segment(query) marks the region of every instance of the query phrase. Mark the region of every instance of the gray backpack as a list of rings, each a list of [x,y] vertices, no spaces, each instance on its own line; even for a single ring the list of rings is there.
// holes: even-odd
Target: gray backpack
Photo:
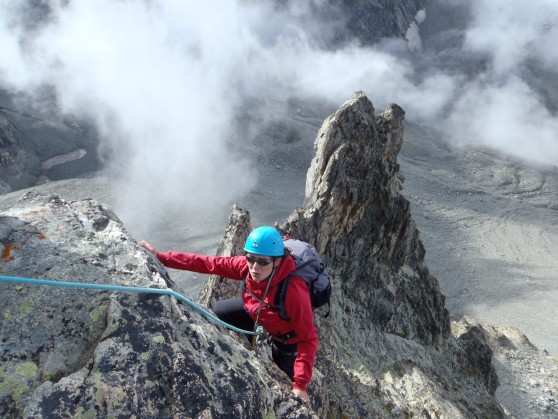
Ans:
[[[274,303],[280,317],[286,321],[290,320],[285,309],[285,301],[289,284],[292,276],[297,276],[301,278],[305,281],[310,293],[313,308],[319,308],[326,304],[330,305],[330,299],[332,290],[329,276],[322,260],[315,247],[301,240],[288,238],[284,240],[285,247],[289,249],[296,265],[296,269],[283,280],[279,284],[277,292],[275,296]],[[329,309],[325,317],[329,315]]]

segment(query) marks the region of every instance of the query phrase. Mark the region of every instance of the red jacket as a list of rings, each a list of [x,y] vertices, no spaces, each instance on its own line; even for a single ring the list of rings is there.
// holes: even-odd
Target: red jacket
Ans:
[[[302,390],[306,390],[306,386],[310,382],[318,345],[317,331],[314,322],[309,291],[303,279],[295,276],[291,279],[285,300],[285,310],[291,321],[286,321],[280,318],[277,312],[272,310],[266,305],[262,306],[259,322],[269,334],[279,336],[295,330],[296,336],[290,339],[286,343],[297,343],[298,356],[295,361],[294,368],[293,388]],[[212,274],[236,280],[242,280],[247,277],[246,288],[259,299],[263,299],[267,285],[267,281],[254,282],[249,274],[248,265],[245,256],[226,257],[208,256],[176,252],[157,253],[158,259],[167,267],[191,271],[206,274]],[[281,263],[277,269],[270,285],[268,293],[264,300],[268,304],[273,306],[278,284],[295,269],[295,263],[291,257],[286,257]],[[242,296],[243,302],[251,317],[255,322],[260,303],[245,290]]]

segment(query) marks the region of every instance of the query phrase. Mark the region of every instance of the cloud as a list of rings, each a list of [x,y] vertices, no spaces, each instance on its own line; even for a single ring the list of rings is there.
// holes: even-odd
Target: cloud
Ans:
[[[230,129],[237,97],[231,91],[231,84],[243,65],[242,58],[251,47],[250,35],[242,26],[242,10],[232,2],[218,1],[211,7],[197,8],[180,1],[162,3],[137,1],[125,2],[101,0],[96,2],[74,1],[66,6],[52,2],[52,16],[35,34],[23,33],[23,28],[4,23],[5,33],[0,38],[10,53],[8,65],[2,66],[2,76],[15,87],[22,90],[45,83],[54,85],[63,111],[93,118],[99,127],[103,138],[103,148],[110,157],[110,165],[120,173],[118,185],[119,205],[125,217],[133,217],[133,212],[145,221],[145,210],[156,207],[197,211],[230,205],[234,198],[252,188],[254,175],[243,156],[235,154],[227,145],[231,138]],[[22,12],[13,3],[3,2],[3,15],[12,12],[12,22],[17,21],[15,12]],[[222,13],[213,13],[215,6]]]
[[[215,0],[211,2],[83,0],[43,2],[42,14],[34,15],[17,0],[0,0],[0,48],[3,54],[0,71],[4,83],[26,92],[45,83],[55,87],[62,111],[93,118],[101,134],[103,155],[110,156],[107,165],[116,170],[120,202],[118,210],[127,223],[144,223],[162,209],[196,212],[223,209],[254,188],[259,175],[247,155],[232,145],[246,140],[238,134],[238,115],[251,97],[270,103],[282,103],[291,97],[312,98],[339,105],[357,90],[364,90],[380,110],[393,101],[405,108],[408,118],[443,128],[462,144],[485,144],[538,163],[556,164],[556,116],[544,107],[544,100],[524,76],[526,66],[533,64],[552,72],[558,62],[556,49],[558,5],[550,1],[534,0],[528,2],[452,0],[453,7],[471,6],[471,16],[462,32],[462,42],[449,51],[427,49],[422,55],[412,54],[403,40],[387,40],[372,47],[351,43],[333,49],[324,47],[336,22],[319,22],[306,3],[290,2],[282,11],[265,2]],[[462,62],[482,58],[483,67],[467,74],[444,66],[443,55],[457,54]],[[242,132],[254,132],[248,126]]]
[[[473,5],[473,17],[467,30],[464,51],[481,52],[490,57],[493,71],[499,75],[516,74],[518,68],[525,64],[527,60],[534,58],[540,60],[542,64],[551,68],[555,65],[558,54],[557,48],[548,48],[558,40],[558,6],[555,2],[547,0],[536,0],[527,2],[517,1],[512,2],[501,0],[490,1],[474,0]]]
[[[444,127],[461,145],[474,144],[487,145],[502,151],[506,155],[518,157],[527,161],[545,165],[549,167],[556,165],[556,158],[558,154],[558,119],[548,111],[526,83],[517,77],[511,77],[501,85],[486,85],[482,83],[470,84],[464,93],[456,100],[452,114],[444,122]]]
[[[452,102],[453,111],[445,121],[445,129],[462,144],[480,144],[492,147],[529,163],[556,167],[558,159],[558,120],[555,110],[558,106],[558,90],[554,87],[557,74],[558,50],[553,46],[558,40],[558,3],[544,0],[534,0],[529,2],[496,0],[488,2],[476,0],[472,2],[472,17],[465,30],[463,47],[457,51],[463,58],[483,56],[484,66],[479,68],[476,76],[463,85],[459,93]]]

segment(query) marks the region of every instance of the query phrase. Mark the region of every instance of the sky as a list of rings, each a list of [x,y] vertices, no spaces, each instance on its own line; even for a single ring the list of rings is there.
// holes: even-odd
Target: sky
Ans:
[[[93,120],[100,131],[102,152],[109,168],[118,169],[114,179],[119,198],[118,213],[138,221],[156,217],[161,208],[196,212],[227,209],[236,199],[254,188],[259,178],[249,155],[230,145],[244,141],[236,130],[239,111],[254,97],[266,103],[283,103],[291,97],[312,98],[339,106],[356,91],[363,90],[380,111],[393,101],[403,107],[409,120],[427,124],[446,132],[449,140],[465,146],[469,144],[490,146],[529,163],[546,167],[558,165],[558,119],[526,77],[528,67],[551,72],[558,66],[558,2],[551,0],[490,0],[448,0],[444,3],[471,10],[450,54],[481,61],[484,65],[472,74],[445,67],[441,54],[422,41],[424,52],[411,52],[404,39],[384,41],[371,47],[352,42],[332,50],[315,41],[332,33],[328,25],[317,22],[305,6],[293,1],[281,13],[263,2],[223,0],[200,2],[177,0],[66,0],[34,2],[51,4],[52,11],[48,19],[37,25],[30,10],[22,0],[0,0],[0,82],[14,91],[31,93],[45,84],[54,86],[61,111]],[[439,33],[443,45],[456,31],[446,30]],[[428,12],[420,14],[420,21],[428,22]],[[437,62],[425,71],[424,62]]]

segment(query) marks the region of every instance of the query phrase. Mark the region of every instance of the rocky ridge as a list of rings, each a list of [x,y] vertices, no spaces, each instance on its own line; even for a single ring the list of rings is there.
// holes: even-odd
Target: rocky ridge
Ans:
[[[502,340],[486,338],[488,328],[470,321],[452,329],[437,282],[424,264],[424,251],[407,202],[402,195],[397,156],[402,143],[404,112],[394,104],[376,117],[372,103],[360,92],[323,123],[316,140],[316,155],[309,170],[305,203],[279,227],[315,244],[328,265],[333,280],[334,292],[330,317],[316,316],[321,341],[314,378],[310,387],[311,409],[291,394],[288,380],[264,354],[256,355],[236,333],[227,333],[171,297],[9,284],[2,284],[0,330],[0,416],[105,416],[109,414],[148,417],[326,417],[503,417],[507,412],[495,400],[498,381],[492,359]],[[140,248],[111,210],[92,200],[70,202],[29,192],[11,209],[0,214],[0,240],[3,245],[1,275],[166,288],[167,271]],[[219,254],[237,254],[250,228],[250,213],[235,206],[231,212]],[[213,277],[201,297],[205,305],[236,291],[237,283]],[[550,385],[545,409],[552,412],[552,389]]]
[[[310,411],[291,395],[287,381],[280,371],[267,365],[220,329],[171,297],[148,294],[121,293],[2,283],[0,297],[2,312],[0,327],[0,417],[106,417],[112,415],[126,417],[261,417],[272,413],[280,417],[309,417]],[[110,210],[92,200],[67,202],[57,197],[27,193],[12,209],[0,215],[0,239],[3,246],[1,275],[79,282],[114,284],[147,288],[166,288],[165,269],[141,249]]]
[[[452,333],[459,336],[462,331],[472,328],[482,332],[493,353],[493,362],[499,383],[495,396],[504,411],[506,417],[521,418],[553,418],[558,416],[558,359],[548,354],[545,350],[541,350],[534,346],[524,334],[516,328],[505,326],[495,326],[487,324],[481,324],[472,318],[464,317],[458,322],[452,322]]]

